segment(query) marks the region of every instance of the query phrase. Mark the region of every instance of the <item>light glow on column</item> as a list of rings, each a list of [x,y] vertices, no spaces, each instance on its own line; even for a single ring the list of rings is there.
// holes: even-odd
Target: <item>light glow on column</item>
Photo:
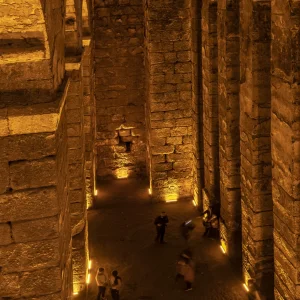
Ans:
[[[249,292],[249,288],[248,287],[244,282],[243,286],[247,292]]]

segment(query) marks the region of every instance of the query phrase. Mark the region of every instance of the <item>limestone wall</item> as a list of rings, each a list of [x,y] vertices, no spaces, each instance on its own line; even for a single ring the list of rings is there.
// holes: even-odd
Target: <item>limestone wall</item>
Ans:
[[[271,2],[272,26],[272,47],[271,58],[272,64],[271,93],[272,97],[271,108],[271,123],[272,171],[272,184],[274,231],[274,253],[275,275],[275,299],[299,299],[299,226],[300,222],[299,217],[299,198],[300,194],[299,187],[299,164],[300,160],[299,141],[299,65],[300,61],[299,50],[299,27],[300,13],[298,1],[275,0]]]
[[[142,0],[108,1],[96,0],[95,5],[94,35],[95,39],[95,93],[97,108],[97,146],[98,153],[97,174],[101,177],[109,176],[117,178],[146,175],[146,168],[145,116],[144,105],[145,101],[144,90],[144,54],[143,50],[144,36],[143,13]]]
[[[250,278],[254,278],[261,292],[266,296],[272,298],[273,292],[273,225],[272,210],[273,206],[271,188],[271,150],[270,127],[271,88],[270,81],[271,76],[270,69],[271,23],[271,1],[259,1],[242,0],[240,14],[241,34],[241,58],[240,117],[241,177],[242,205],[243,256],[244,277],[246,282]]]
[[[0,297],[11,297],[15,299],[32,298],[39,299],[48,294],[53,294],[58,298],[65,299],[70,298],[72,281],[71,266],[71,243],[70,208],[67,197],[68,185],[67,125],[65,107],[65,95],[61,95],[55,103],[24,107],[6,108],[1,110],[0,114],[1,134],[1,153],[0,157],[2,174],[0,187],[0,230],[1,234],[0,245]]]
[[[149,126],[149,151],[151,167],[150,179],[154,198],[169,201],[192,196],[192,126],[193,122],[191,105],[192,101],[192,90],[191,37],[190,8],[190,1],[160,1],[148,1],[145,5],[146,44],[147,66],[149,82],[148,105],[149,110],[146,115]]]
[[[240,149],[239,126],[239,115],[240,111],[239,96],[240,65],[239,56],[240,47],[239,32],[239,10],[240,0],[235,0],[231,1],[227,0],[222,0],[218,2],[218,19],[217,23],[218,43],[218,90],[219,96],[218,100],[219,104],[219,138],[220,180],[221,219],[220,232],[222,241],[227,249],[229,256],[234,257],[240,256],[241,252],[240,229],[241,218],[240,183]]]

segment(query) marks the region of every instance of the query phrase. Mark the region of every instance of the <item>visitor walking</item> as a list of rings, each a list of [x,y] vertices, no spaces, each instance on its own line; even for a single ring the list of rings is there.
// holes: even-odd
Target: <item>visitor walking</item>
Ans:
[[[190,239],[191,234],[195,227],[195,225],[192,220],[188,220],[188,221],[183,222],[180,227],[181,233],[184,239],[187,241]]]
[[[195,275],[195,265],[192,258],[192,253],[190,249],[185,249],[180,255],[178,260],[177,261],[176,266],[176,270],[177,272],[175,280],[177,281],[178,279],[183,278],[184,281],[186,285],[186,287],[185,291],[189,291],[192,290],[192,285],[194,281]]]
[[[98,291],[97,300],[102,300],[106,299],[105,297],[106,287],[108,284],[108,279],[106,275],[104,273],[104,268],[99,268],[97,271],[96,278],[96,282],[98,287]]]
[[[155,241],[158,242],[162,243],[161,244],[165,243],[164,238],[165,233],[165,229],[167,225],[168,221],[169,223],[168,217],[164,211],[157,217],[156,216],[154,223],[156,227],[156,233],[157,233]]]
[[[114,270],[110,278],[111,291],[111,295],[113,300],[118,300],[120,299],[120,295],[119,294],[122,282],[121,278],[118,275],[118,271]]]

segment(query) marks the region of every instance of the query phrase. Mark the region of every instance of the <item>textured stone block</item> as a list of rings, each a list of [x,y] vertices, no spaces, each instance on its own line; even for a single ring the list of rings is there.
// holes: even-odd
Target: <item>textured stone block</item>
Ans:
[[[8,273],[12,272],[29,271],[58,265],[60,260],[60,251],[59,246],[60,246],[58,238],[53,240],[49,240],[15,244],[11,244],[7,246],[2,248],[0,255],[0,262],[3,269],[3,272]]]
[[[62,282],[61,273],[61,269],[58,267],[54,268],[48,268],[30,272],[24,272],[20,277],[20,285],[21,295],[24,297],[29,297],[54,293],[60,291]]]
[[[58,216],[46,218],[41,219],[19,222],[12,222],[12,235],[16,243],[22,243],[47,239],[52,239],[58,237],[59,231],[58,220]]]
[[[155,155],[164,154],[168,154],[173,153],[175,148],[174,147],[173,145],[167,145],[165,146],[156,146],[152,147],[152,154]]]
[[[43,158],[45,159],[30,161],[10,163],[10,176],[11,186],[14,190],[18,190],[28,188],[33,188],[54,185],[56,182],[56,161],[52,158]]]
[[[14,298],[19,295],[20,290],[19,275],[20,274],[1,274],[0,277],[0,297],[6,297],[10,298],[10,297]]]
[[[4,193],[9,186],[9,167],[8,162],[4,161],[0,161],[0,175],[1,173],[0,182],[0,194]]]
[[[0,223],[4,222],[26,220],[50,216],[57,215],[59,207],[56,192],[56,188],[42,188],[40,189],[23,191],[0,195],[0,202],[1,206],[0,215]]]
[[[0,237],[1,237],[0,241],[0,245],[7,245],[13,242],[10,225],[5,223],[1,223],[3,224],[0,224]]]

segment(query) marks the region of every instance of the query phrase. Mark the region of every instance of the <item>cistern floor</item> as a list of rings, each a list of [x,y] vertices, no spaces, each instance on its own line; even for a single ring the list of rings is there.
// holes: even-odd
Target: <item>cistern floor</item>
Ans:
[[[88,212],[89,228],[90,257],[92,261],[91,282],[89,286],[88,299],[96,299],[97,291],[95,280],[95,274],[98,267],[104,267],[109,274],[114,269],[118,270],[123,281],[123,285],[120,295],[122,300],[179,300],[183,299],[200,300],[237,300],[248,299],[243,289],[241,279],[234,273],[226,256],[221,251],[216,241],[202,237],[203,229],[200,218],[196,221],[197,225],[189,244],[193,250],[196,264],[196,280],[192,291],[185,292],[183,282],[175,283],[175,263],[179,253],[186,248],[186,243],[181,236],[179,230],[179,225],[184,221],[195,217],[199,214],[190,202],[164,203],[152,203],[148,193],[147,183],[127,179],[115,181],[98,183],[98,194],[94,209]],[[154,219],[163,210],[169,215],[169,224],[166,231],[166,244],[154,244],[155,230],[153,223]]]

